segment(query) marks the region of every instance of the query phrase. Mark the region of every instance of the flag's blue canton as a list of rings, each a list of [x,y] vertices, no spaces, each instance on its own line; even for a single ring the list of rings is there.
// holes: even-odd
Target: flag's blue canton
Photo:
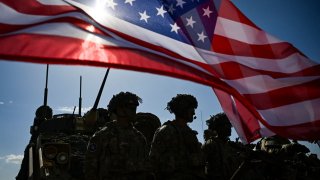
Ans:
[[[197,47],[205,49],[210,49],[215,25],[217,17],[217,8],[220,2],[219,0],[146,0],[100,0],[108,12],[110,12],[115,16],[131,23],[158,33],[185,43],[191,44]],[[93,6],[93,0],[77,0],[80,2],[89,6]]]

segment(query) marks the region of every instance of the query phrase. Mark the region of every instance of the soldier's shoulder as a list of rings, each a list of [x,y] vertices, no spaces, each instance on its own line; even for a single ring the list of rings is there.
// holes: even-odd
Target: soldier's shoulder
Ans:
[[[157,129],[156,133],[167,134],[171,134],[173,133],[175,129],[174,130],[174,126],[173,126],[171,121],[166,121],[168,122],[165,122],[162,126]]]
[[[206,141],[205,141],[204,145],[211,146],[212,146],[216,145],[220,143],[218,138],[213,137],[211,138],[210,138]]]
[[[133,126],[133,130],[135,134],[137,137],[145,139],[145,138],[144,134],[134,127]]]
[[[106,123],[104,127],[101,128],[101,129],[94,133],[93,137],[105,136],[105,135],[109,134],[113,134],[116,127],[113,121]]]
[[[217,139],[213,138],[209,138],[211,139],[206,140],[203,144],[201,148],[203,149],[204,153],[210,153],[208,154],[216,152],[219,148],[219,141],[218,143]]]

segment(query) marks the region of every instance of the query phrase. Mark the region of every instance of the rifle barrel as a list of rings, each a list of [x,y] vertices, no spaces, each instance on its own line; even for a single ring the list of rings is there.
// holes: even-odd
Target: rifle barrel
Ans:
[[[105,75],[101,85],[96,99],[94,105],[92,109],[95,110],[97,109],[101,96],[105,83],[110,70],[110,68],[108,68]]]

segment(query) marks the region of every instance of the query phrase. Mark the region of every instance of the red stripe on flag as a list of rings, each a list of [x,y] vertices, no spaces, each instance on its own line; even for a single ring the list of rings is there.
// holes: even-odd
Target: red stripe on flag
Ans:
[[[244,94],[245,97],[259,110],[269,109],[299,102],[309,100],[320,98],[320,91],[319,87],[320,81],[320,76],[319,79],[314,80],[309,82],[297,85],[282,88],[274,90],[272,90],[266,93],[252,94]]]
[[[213,40],[212,47],[215,52],[224,54],[242,56],[254,57],[263,58],[267,58],[271,60],[274,60],[284,58],[294,53],[299,52],[297,49],[290,44],[285,42],[281,43],[277,43],[264,45],[257,45],[244,43],[236,40],[230,39],[226,37],[218,35],[214,35]]]
[[[319,120],[315,120],[312,122],[308,122],[306,123],[289,126],[270,126],[271,129],[278,134],[283,137],[285,137],[289,136],[291,138],[289,139],[300,140],[319,140],[320,134],[320,118]],[[290,121],[288,118],[287,121]]]
[[[1,2],[9,6],[17,11],[21,13],[39,15],[55,15],[68,12],[74,11],[78,10],[75,7],[67,5],[46,5],[42,4],[35,0],[1,0]]]
[[[258,27],[250,20],[239,11],[237,7],[236,7],[228,0],[222,0],[221,3],[221,4],[218,14],[219,12],[219,16],[224,18],[239,22],[246,24],[253,27],[257,29],[261,29]]]
[[[1,34],[8,33],[22,29],[28,27],[28,25],[18,25],[4,24],[0,23],[0,32]]]

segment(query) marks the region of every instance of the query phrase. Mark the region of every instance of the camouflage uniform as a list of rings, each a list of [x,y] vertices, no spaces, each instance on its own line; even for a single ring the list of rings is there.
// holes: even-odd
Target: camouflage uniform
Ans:
[[[197,133],[187,126],[183,127],[178,127],[174,125],[171,121],[168,121],[156,131],[152,144],[150,154],[150,158],[156,171],[157,179],[169,179],[176,180],[185,179],[183,180],[199,179],[203,177],[202,169],[203,165],[201,150],[201,143],[200,145],[196,136]]]
[[[86,156],[86,164],[85,169],[86,179],[91,180],[100,180],[106,179],[117,180],[142,179],[140,180],[146,179],[146,154],[147,156],[146,147],[146,141],[143,135],[137,130],[133,126],[125,127],[125,128],[118,125],[116,121],[108,122],[105,127],[96,133],[94,135],[91,139],[88,146],[88,150]]]

